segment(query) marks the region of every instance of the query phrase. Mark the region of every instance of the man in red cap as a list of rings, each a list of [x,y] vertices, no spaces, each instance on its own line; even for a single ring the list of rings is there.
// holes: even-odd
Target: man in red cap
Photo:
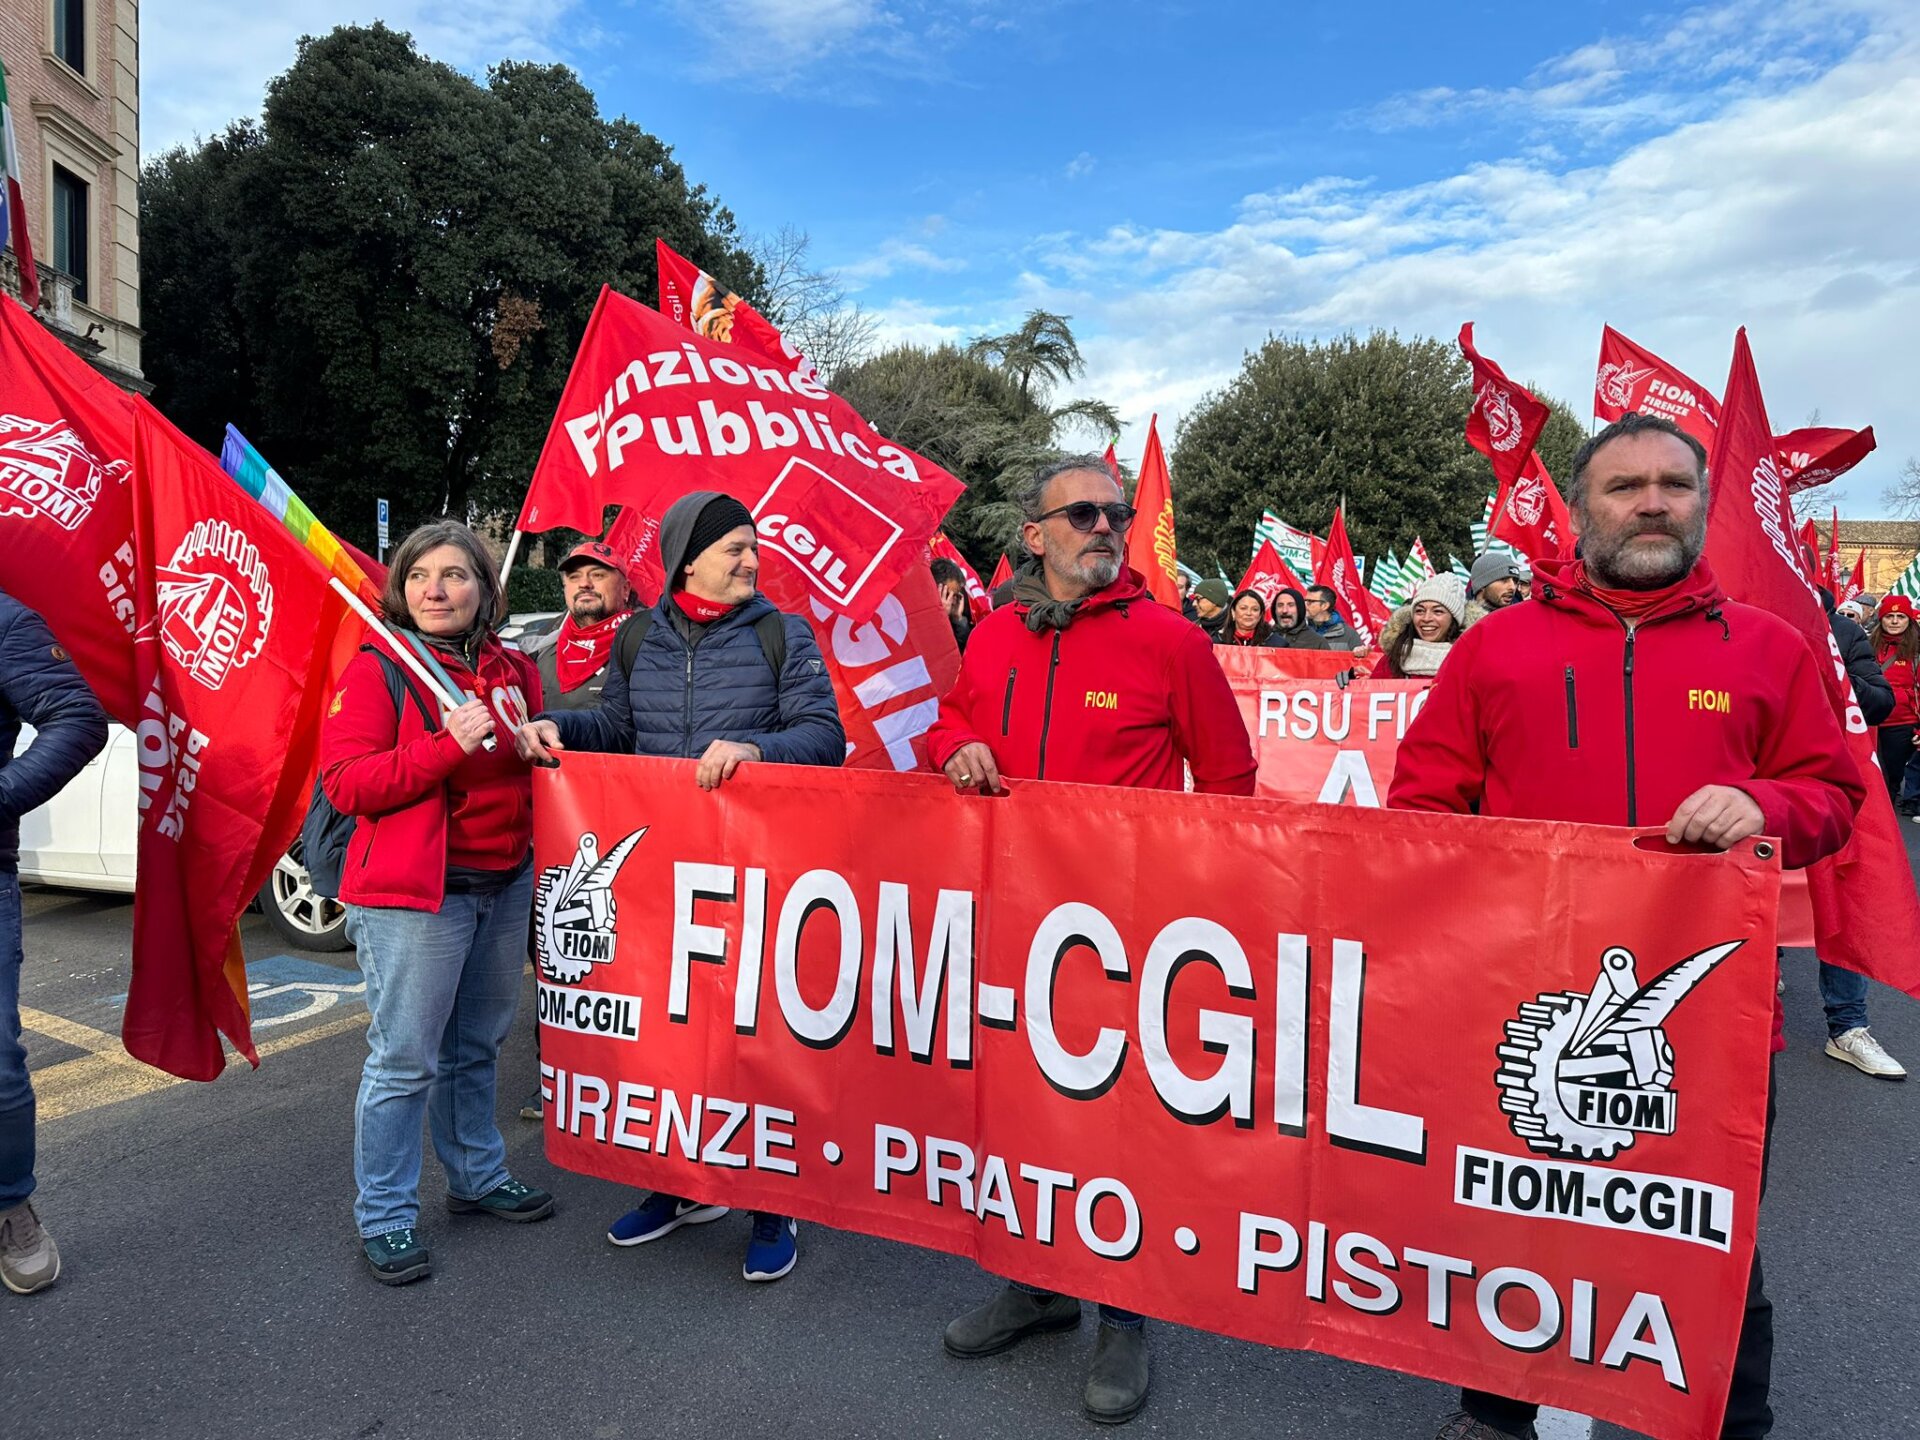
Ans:
[[[616,634],[633,607],[633,590],[612,549],[602,541],[588,540],[575,547],[559,565],[567,614],[553,633],[530,641],[522,647],[535,659],[542,680],[542,710],[592,709],[599,703]]]

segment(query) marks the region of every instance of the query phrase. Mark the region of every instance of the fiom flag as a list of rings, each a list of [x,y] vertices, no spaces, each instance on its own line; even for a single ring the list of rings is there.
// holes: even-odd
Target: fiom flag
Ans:
[[[1157,432],[1157,416],[1151,419],[1134,500],[1136,515],[1126,537],[1126,563],[1141,574],[1153,599],[1177,610],[1180,606],[1173,504],[1171,496],[1171,478]]]
[[[1235,595],[1251,590],[1259,595],[1270,613],[1275,599],[1283,589],[1291,588],[1304,593],[1307,587],[1281,557],[1273,544],[1263,543],[1260,550],[1234,590]]]
[[[1711,446],[1721,407],[1710,391],[1665,361],[1608,326],[1604,327],[1594,392],[1594,416],[1605,423],[1612,423],[1630,411],[1667,418],[1705,445]]]
[[[1530,453],[1522,473],[1510,484],[1502,484],[1497,494],[1490,534],[1532,560],[1553,559],[1571,551],[1573,543],[1570,513],[1559,491],[1537,452]]]
[[[1457,341],[1471,368],[1473,400],[1466,424],[1467,441],[1488,458],[1498,482],[1509,485],[1519,478],[1538,437],[1551,414],[1549,408],[1477,351],[1473,339],[1473,323],[1462,325]]]

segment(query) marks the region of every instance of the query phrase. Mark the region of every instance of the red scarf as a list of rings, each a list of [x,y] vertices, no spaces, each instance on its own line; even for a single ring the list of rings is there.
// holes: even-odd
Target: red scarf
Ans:
[[[1667,601],[1691,580],[1691,574],[1669,586],[1651,590],[1619,590],[1602,588],[1593,578],[1591,571],[1582,565],[1578,585],[1624,620],[1636,623]]]
[[[577,626],[570,612],[563,620],[558,632],[555,650],[556,674],[562,693],[570,692],[589,681],[607,665],[617,631],[630,612],[621,611],[589,626]]]
[[[697,623],[706,624],[722,617],[736,607],[732,604],[711,602],[694,596],[685,589],[673,592],[673,599],[684,614]]]

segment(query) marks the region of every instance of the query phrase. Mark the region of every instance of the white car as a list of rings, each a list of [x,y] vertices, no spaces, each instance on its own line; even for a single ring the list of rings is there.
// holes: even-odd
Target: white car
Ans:
[[[133,734],[116,723],[110,723],[107,745],[57,796],[20,819],[19,879],[65,888],[126,893],[134,891],[138,819],[138,772]],[[346,950],[344,906],[315,894],[300,858],[298,840],[282,858],[255,900],[271,927],[289,945],[310,951]],[[32,740],[34,730],[23,724],[16,754]]]

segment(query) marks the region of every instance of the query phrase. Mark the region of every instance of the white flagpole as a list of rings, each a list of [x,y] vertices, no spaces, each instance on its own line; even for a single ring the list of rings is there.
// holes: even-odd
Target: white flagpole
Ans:
[[[503,562],[500,579],[503,590],[514,566],[518,550],[525,532],[515,529],[512,533]]]
[[[449,711],[456,709],[464,702],[424,665],[419,658],[354,592],[337,577],[329,577],[329,584],[373,631],[383,639],[390,650],[439,701]],[[481,743],[490,752],[497,748],[494,736],[489,735]],[[519,726],[509,723],[509,728],[517,734]]]

